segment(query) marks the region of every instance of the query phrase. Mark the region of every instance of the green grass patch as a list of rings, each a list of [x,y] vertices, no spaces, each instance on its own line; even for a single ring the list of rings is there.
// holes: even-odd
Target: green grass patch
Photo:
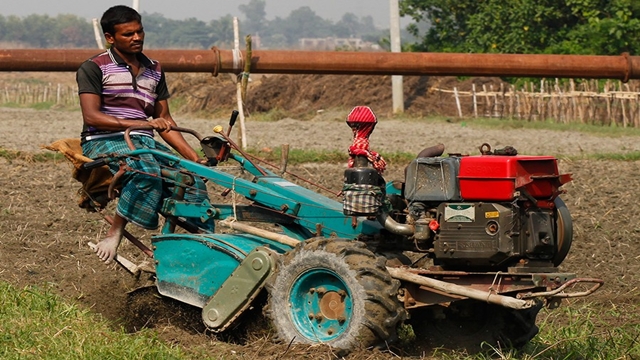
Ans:
[[[15,160],[21,160],[31,162],[38,162],[57,161],[65,159],[61,153],[48,151],[44,152],[40,152],[34,153],[7,149],[0,147],[0,157],[10,161]]]
[[[448,118],[447,122],[456,122],[461,124],[461,126],[475,126],[494,129],[530,129],[541,130],[564,131],[575,131],[608,137],[631,136],[640,136],[640,128],[613,126],[607,126],[592,124],[568,123],[558,123],[553,120],[541,121],[532,121],[513,119],[480,118],[476,119],[454,119]]]
[[[41,102],[32,104],[28,107],[35,109],[36,110],[48,110],[52,109],[55,105],[55,103],[51,101],[46,101],[48,102]]]
[[[10,108],[31,109],[42,111],[46,110],[69,111],[76,111],[80,110],[79,105],[67,105],[57,104],[51,100],[46,102],[42,102],[25,104],[21,104],[14,102],[10,102],[0,103],[0,107]]]
[[[149,330],[144,330],[131,335],[124,332],[111,330],[107,322],[72,304],[67,303],[46,290],[35,288],[18,289],[4,282],[0,282],[0,358],[5,359],[178,359],[188,358],[183,350],[175,346],[171,346],[158,339],[155,333]]]
[[[629,161],[636,161],[640,160],[640,151],[635,151],[627,153],[601,153],[591,154],[584,157],[589,159],[600,160],[606,160]]]
[[[330,163],[347,163],[349,156],[346,151],[331,150],[323,151],[313,150],[291,149],[288,155],[288,164],[317,163],[323,162]],[[267,151],[263,150],[251,149],[247,150],[248,154],[265,160],[271,163],[279,165],[281,160],[282,152],[281,148],[277,148]],[[396,163],[408,164],[411,160],[415,159],[415,154],[399,152],[393,153],[385,153],[383,156],[387,162]]]
[[[100,317],[63,300],[46,289],[31,287],[20,289],[0,281],[0,358],[8,359],[170,359],[215,358],[216,354],[206,354],[204,348],[183,349],[160,340],[154,331],[147,329],[129,335],[123,330],[113,330],[112,325]],[[485,352],[473,355],[461,352],[438,350],[433,354],[424,354],[441,359],[475,359],[482,360],[505,359],[593,359],[604,360],[640,358],[640,315],[637,305],[624,305],[624,309],[614,306],[610,309],[578,302],[552,311],[543,310],[538,317],[539,334],[521,350],[486,346]]]
[[[625,359],[640,359],[640,313],[633,307],[625,311],[627,319],[620,318],[620,314],[616,315],[597,306],[591,307],[586,304],[581,307],[566,304],[563,308],[550,311],[544,310],[539,314],[537,323],[540,329],[539,334],[529,343],[521,349],[503,348],[485,345],[486,350],[480,354],[470,355],[459,352],[438,351],[434,356],[441,359],[469,359],[484,360],[507,359],[511,360],[584,359],[604,360]],[[617,321],[611,320],[618,317]]]

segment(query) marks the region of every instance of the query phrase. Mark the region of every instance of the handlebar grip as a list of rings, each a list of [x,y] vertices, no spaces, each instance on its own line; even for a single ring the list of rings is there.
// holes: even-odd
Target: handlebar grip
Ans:
[[[230,127],[234,126],[235,123],[239,114],[240,113],[236,110],[233,110],[231,115],[229,125]]]
[[[96,160],[82,164],[82,168],[85,170],[89,170],[100,167],[108,164],[108,158],[104,157],[105,158],[100,158]]]

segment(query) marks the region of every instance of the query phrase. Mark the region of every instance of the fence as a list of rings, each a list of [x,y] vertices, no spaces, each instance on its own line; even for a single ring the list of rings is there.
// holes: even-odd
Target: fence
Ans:
[[[530,121],[535,121],[552,119],[560,123],[578,123],[628,127],[640,127],[640,82],[628,83],[624,84],[618,81],[608,81],[603,84],[595,80],[583,81],[578,84],[572,80],[562,83],[557,78],[553,83],[542,79],[539,84],[529,83],[517,90],[513,85],[501,83],[497,89],[492,85],[483,85],[479,88],[472,84],[471,91],[461,91],[456,87],[449,89],[432,88],[427,96],[441,93],[443,102],[454,104],[458,117],[482,117],[515,118]],[[51,103],[62,106],[78,106],[77,87],[63,84],[33,84],[22,82],[0,82],[0,104],[30,105],[40,103]],[[454,114],[442,114],[450,116]]]
[[[623,127],[640,127],[640,89],[637,83],[632,85],[608,80],[604,85],[595,80],[581,82],[577,87],[573,79],[562,84],[556,79],[554,83],[542,79],[539,84],[529,83],[517,90],[513,85],[501,84],[498,90],[491,86],[482,85],[482,89],[478,89],[473,84],[471,91],[459,91],[456,87],[452,90],[446,89],[431,89],[433,91],[451,95],[459,117],[490,117],[523,119],[529,121],[552,119],[560,123],[577,123],[607,125],[615,125]]]
[[[46,103],[50,102],[56,105],[67,106],[78,106],[78,102],[77,87],[68,85],[59,84],[30,84],[17,82],[11,83],[0,83],[0,104],[6,104],[29,105],[40,103]]]

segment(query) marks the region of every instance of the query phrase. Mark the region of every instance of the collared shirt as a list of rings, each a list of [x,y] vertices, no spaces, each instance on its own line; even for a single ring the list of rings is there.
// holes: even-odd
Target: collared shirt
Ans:
[[[143,54],[139,54],[140,68],[138,75],[134,76],[129,65],[114,51],[109,49],[104,52],[93,57],[82,64],[77,73],[76,78],[78,85],[78,94],[89,93],[100,95],[102,99],[100,109],[102,113],[122,119],[145,120],[153,116],[156,102],[170,97],[164,74],[159,63],[150,59]],[[88,126],[84,124],[81,139],[85,141],[97,138],[122,134],[124,131],[108,131]],[[146,133],[152,136],[153,132]]]

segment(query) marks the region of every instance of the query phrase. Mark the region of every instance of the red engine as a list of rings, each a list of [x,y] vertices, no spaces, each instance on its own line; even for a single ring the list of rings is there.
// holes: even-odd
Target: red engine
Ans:
[[[561,192],[560,187],[571,179],[570,174],[559,175],[556,158],[548,156],[534,156],[480,155],[418,158],[408,166],[402,194],[407,204],[405,223],[415,226],[416,231],[412,238],[417,248],[426,249],[433,255],[435,264],[448,269],[459,269],[480,268],[494,271],[519,266],[548,268],[560,264],[568,252],[572,237],[571,218],[563,202],[558,196]]]

